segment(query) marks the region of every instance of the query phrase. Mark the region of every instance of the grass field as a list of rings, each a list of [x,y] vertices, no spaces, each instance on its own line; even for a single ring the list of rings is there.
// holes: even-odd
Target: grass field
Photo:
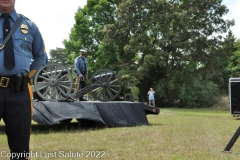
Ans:
[[[31,135],[31,149],[33,157],[32,160],[48,159],[65,160],[88,159],[128,160],[214,160],[240,160],[240,139],[236,141],[231,150],[233,153],[224,153],[222,152],[240,125],[240,121],[237,117],[232,117],[228,111],[208,109],[179,109],[170,108],[162,109],[159,115],[147,115],[150,125],[146,126],[110,128],[82,128],[78,123],[74,122],[69,125],[58,125],[49,126],[39,125],[33,122],[33,131]],[[0,121],[0,154],[4,151],[8,151],[7,141],[4,131],[4,124]],[[1,160],[5,159],[2,155]]]

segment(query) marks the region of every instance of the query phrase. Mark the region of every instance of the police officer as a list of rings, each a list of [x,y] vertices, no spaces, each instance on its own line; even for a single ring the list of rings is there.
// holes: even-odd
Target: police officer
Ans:
[[[6,67],[10,60],[4,60],[4,56],[11,53],[7,49],[7,44],[0,51],[0,116],[0,120],[2,118],[5,124],[6,129],[6,133],[11,154],[11,159],[25,160],[28,158],[29,152],[30,131],[31,127],[31,105],[30,88],[27,82],[29,80],[28,76],[31,77],[43,64],[45,54],[44,43],[41,35],[36,25],[32,21],[25,17],[23,17],[22,21],[10,38],[7,43],[13,44],[12,49],[14,58],[13,59],[15,63],[12,68]],[[0,0],[0,44],[4,43],[3,42],[3,38],[4,32],[10,31],[7,29],[3,31],[5,21],[7,18],[9,23],[11,28],[17,20],[19,16],[15,9],[15,0]],[[5,17],[6,13],[8,18]],[[17,154],[20,158],[16,156]]]
[[[87,51],[83,49],[80,50],[80,54],[75,60],[75,69],[79,77],[79,89],[85,88],[86,86],[86,81],[88,77],[88,62],[86,58],[86,55]],[[85,101],[85,100],[82,95],[79,99],[79,101]]]

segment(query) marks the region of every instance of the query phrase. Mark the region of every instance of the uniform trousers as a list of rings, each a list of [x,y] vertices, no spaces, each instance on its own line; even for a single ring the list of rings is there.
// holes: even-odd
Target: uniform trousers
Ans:
[[[31,106],[30,94],[27,86],[23,91],[13,92],[12,91],[11,87],[7,88],[0,87],[0,121],[2,117],[5,124],[5,131],[6,133],[11,154],[12,157],[9,159],[14,160],[16,159],[21,160],[25,160],[28,158],[29,152],[30,133],[31,123],[31,111],[30,104]],[[13,157],[17,155],[21,155],[21,157]]]
[[[79,78],[79,90],[80,90],[86,87],[86,77],[83,73],[84,79],[83,78]],[[84,97],[83,99],[84,96],[81,96],[79,99],[79,101],[84,101]]]

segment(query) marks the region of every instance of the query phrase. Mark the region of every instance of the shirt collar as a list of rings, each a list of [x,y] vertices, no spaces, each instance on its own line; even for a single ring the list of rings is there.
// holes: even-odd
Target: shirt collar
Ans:
[[[9,14],[13,21],[16,21],[18,19],[18,15],[15,9],[13,11],[9,13]],[[4,13],[0,12],[0,16]]]

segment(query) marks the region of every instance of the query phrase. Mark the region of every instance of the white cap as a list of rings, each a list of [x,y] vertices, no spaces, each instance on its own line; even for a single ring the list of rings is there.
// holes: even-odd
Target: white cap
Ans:
[[[83,49],[80,49],[80,52],[85,52],[86,54],[87,51]]]

